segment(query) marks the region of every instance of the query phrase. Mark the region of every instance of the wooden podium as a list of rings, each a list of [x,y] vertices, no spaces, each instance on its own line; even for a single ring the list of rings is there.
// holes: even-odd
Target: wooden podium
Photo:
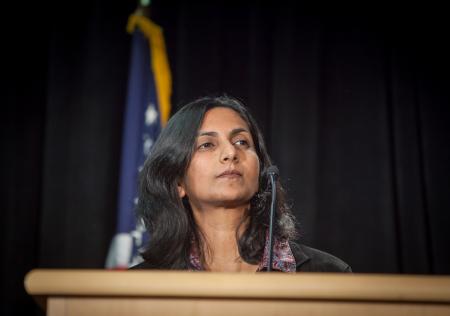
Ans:
[[[25,288],[46,311],[48,316],[65,315],[75,316],[89,315],[102,316],[129,315],[133,316],[148,315],[256,315],[260,316],[267,315],[384,315],[450,315],[450,276],[435,276],[301,273],[294,274],[278,273],[235,274],[229,273],[145,271],[69,270],[33,270],[25,277]]]

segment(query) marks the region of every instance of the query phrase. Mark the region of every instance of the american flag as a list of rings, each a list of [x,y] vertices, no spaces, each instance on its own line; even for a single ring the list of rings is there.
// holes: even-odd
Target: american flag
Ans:
[[[132,34],[132,42],[126,104],[123,129],[122,148],[116,233],[111,242],[106,263],[106,269],[126,269],[130,266],[140,262],[139,250],[144,242],[144,233],[145,229],[141,223],[136,222],[135,213],[135,208],[137,201],[137,191],[138,175],[141,168],[162,128],[167,122],[170,112],[171,75],[163,37],[162,29],[145,16],[141,15],[131,15],[128,22],[128,32]]]

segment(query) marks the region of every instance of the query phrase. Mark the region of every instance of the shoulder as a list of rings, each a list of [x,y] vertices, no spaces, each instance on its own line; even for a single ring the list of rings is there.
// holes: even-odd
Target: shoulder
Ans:
[[[145,269],[164,270],[187,270],[188,268],[182,266],[176,267],[172,267],[166,266],[164,267],[158,266],[151,262],[147,261],[144,261],[142,262],[128,268],[130,269],[127,270],[140,270]]]
[[[140,263],[133,266],[128,269],[130,270],[132,270],[137,269],[135,270],[144,269],[155,269],[155,267],[148,262],[146,261],[144,261]]]
[[[326,252],[316,249],[300,244],[292,244],[291,248],[296,261],[297,271],[310,272],[352,272],[351,267],[346,263],[340,259]]]

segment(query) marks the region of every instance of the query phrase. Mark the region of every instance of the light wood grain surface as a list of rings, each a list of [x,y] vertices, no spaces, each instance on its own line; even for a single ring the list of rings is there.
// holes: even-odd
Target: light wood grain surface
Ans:
[[[281,273],[259,273],[255,274],[237,273],[179,272],[157,271],[118,271],[96,270],[33,270],[25,277],[25,288],[30,295],[68,295],[107,296],[166,297],[246,298],[310,299],[384,301],[446,302],[450,302],[450,276],[399,275],[306,273],[287,274]]]

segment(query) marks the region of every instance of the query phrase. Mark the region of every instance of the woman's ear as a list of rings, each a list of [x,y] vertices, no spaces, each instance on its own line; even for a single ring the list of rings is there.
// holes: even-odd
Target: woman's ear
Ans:
[[[179,196],[180,198],[184,198],[186,195],[186,193],[182,183],[178,183],[177,187]]]

